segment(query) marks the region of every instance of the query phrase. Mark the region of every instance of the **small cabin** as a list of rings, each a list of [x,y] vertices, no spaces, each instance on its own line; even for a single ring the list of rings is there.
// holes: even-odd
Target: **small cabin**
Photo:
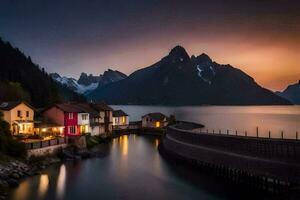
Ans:
[[[167,117],[163,114],[158,112],[156,113],[150,113],[143,116],[142,117],[142,127],[145,128],[163,128],[167,126],[168,124]]]
[[[128,114],[127,114],[122,110],[114,110],[113,113],[113,128],[128,128],[129,124],[129,118]]]

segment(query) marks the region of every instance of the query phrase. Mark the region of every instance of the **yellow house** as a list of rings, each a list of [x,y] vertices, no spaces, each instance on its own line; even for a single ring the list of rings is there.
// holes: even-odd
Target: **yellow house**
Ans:
[[[11,130],[12,134],[33,134],[34,130],[34,108],[27,103],[22,101],[17,101],[19,102],[0,102],[0,111],[3,112],[3,119],[9,123],[10,125]]]

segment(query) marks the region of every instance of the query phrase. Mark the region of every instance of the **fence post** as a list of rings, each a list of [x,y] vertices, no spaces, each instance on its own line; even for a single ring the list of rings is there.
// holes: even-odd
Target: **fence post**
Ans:
[[[269,138],[271,138],[271,131],[269,131]]]
[[[296,133],[296,140],[298,140],[298,130]]]
[[[221,134],[221,130],[219,130],[219,134]]]
[[[247,131],[245,131],[245,135],[247,138]]]
[[[229,135],[229,130],[227,130],[227,135]]]
[[[213,135],[214,133],[214,128],[213,130]]]
[[[259,136],[259,132],[258,127],[256,127],[256,131],[257,139]]]
[[[237,129],[235,133],[236,133],[236,137],[238,134]]]
[[[281,137],[283,140],[283,131],[281,131]]]

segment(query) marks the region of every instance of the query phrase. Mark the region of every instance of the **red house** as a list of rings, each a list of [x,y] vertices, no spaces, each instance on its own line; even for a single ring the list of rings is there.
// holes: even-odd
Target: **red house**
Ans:
[[[87,132],[85,131],[81,131],[84,130],[83,125],[79,123],[79,121],[83,121],[79,119],[79,115],[80,115],[87,112],[80,106],[81,105],[70,103],[65,103],[63,104],[57,104],[55,105],[43,112],[43,117],[52,121],[60,125],[64,126],[64,135],[67,136],[77,136],[81,135],[82,132]],[[88,125],[84,125],[85,128]]]

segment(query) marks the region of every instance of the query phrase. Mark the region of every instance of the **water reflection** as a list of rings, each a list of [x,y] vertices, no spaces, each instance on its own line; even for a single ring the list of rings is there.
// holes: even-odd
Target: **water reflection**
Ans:
[[[155,147],[158,148],[159,144],[159,139],[155,139]]]
[[[47,174],[42,174],[40,177],[39,187],[38,192],[40,198],[43,198],[45,195],[48,189],[49,183],[49,178]]]
[[[63,199],[64,195],[65,188],[66,182],[66,169],[65,165],[61,165],[58,177],[57,186],[57,198],[59,199]]]
[[[29,183],[27,182],[22,182],[18,188],[14,196],[14,199],[22,200],[25,199],[23,200],[27,199],[29,190]]]
[[[120,146],[121,144],[122,154],[123,156],[127,156],[128,154],[128,135],[124,135],[120,137]]]

